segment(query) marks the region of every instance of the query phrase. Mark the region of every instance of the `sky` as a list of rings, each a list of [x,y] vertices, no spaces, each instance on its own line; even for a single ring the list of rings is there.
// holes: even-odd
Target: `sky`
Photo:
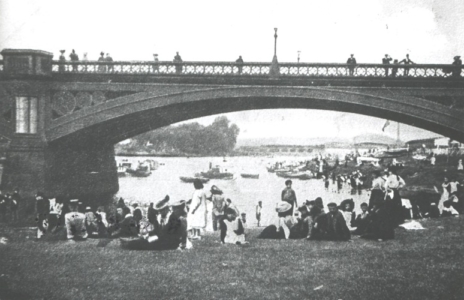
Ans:
[[[274,28],[278,28],[277,56],[280,62],[296,62],[299,50],[302,62],[344,62],[352,52],[359,63],[380,63],[383,56],[388,53],[394,58],[403,59],[408,52],[415,63],[450,63],[455,55],[464,55],[464,0],[389,0],[261,1],[201,1],[126,1],[10,0],[0,0],[0,49],[11,48],[38,49],[52,52],[57,59],[61,49],[66,49],[67,56],[73,48],[82,57],[86,51],[90,60],[96,59],[101,51],[110,53],[114,60],[152,60],[154,52],[159,54],[160,60],[172,60],[177,50],[185,61],[235,61],[240,54],[248,62],[270,62],[273,56]],[[345,113],[309,110],[279,110],[275,111],[256,111],[227,114],[242,130],[239,138],[252,138],[258,136],[276,136],[289,133],[315,137],[341,135],[354,136],[367,131],[380,132],[385,120]],[[429,137],[437,134],[404,126],[405,139]],[[389,127],[384,134],[395,136],[397,131]],[[302,127],[319,129],[305,132],[296,129]],[[212,118],[208,117],[197,121],[207,124]],[[346,124],[350,124],[351,130],[345,130]]]

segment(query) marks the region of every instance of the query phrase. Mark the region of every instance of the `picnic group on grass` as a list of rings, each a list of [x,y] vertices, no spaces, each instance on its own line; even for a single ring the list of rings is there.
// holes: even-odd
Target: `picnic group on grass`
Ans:
[[[84,240],[88,238],[120,238],[122,248],[138,250],[156,250],[191,249],[194,243],[200,242],[207,226],[212,226],[211,230],[220,232],[218,242],[225,244],[248,245],[246,214],[240,212],[230,199],[226,198],[223,191],[214,184],[207,190],[199,179],[193,181],[194,191],[190,200],[172,200],[167,196],[145,209],[135,202],[128,206],[121,197],[116,205],[115,212],[107,214],[101,205],[95,211],[90,207],[84,208],[78,199],[69,200],[67,205],[55,199],[49,199],[41,192],[36,194],[37,234],[38,239],[47,233],[53,234],[65,227],[68,240]],[[352,235],[379,241],[394,239],[394,230],[408,218],[434,218],[442,216],[456,216],[463,212],[464,183],[444,178],[442,196],[437,203],[433,202],[423,211],[415,205],[406,208],[399,192],[405,185],[405,181],[398,175],[396,166],[389,166],[387,174],[383,175],[378,170],[372,173],[372,186],[369,200],[360,205],[361,211],[357,216],[354,211],[355,207],[354,199],[345,199],[338,205],[333,202],[324,205],[323,199],[319,197],[313,200],[306,200],[299,207],[291,179],[287,181],[275,208],[278,222],[265,227],[259,235],[258,239],[295,239],[345,241],[350,241]],[[256,217],[259,227],[262,213],[262,200],[256,207]],[[4,215],[3,205],[10,196],[1,196],[0,203],[2,215]],[[15,199],[20,198],[17,191],[10,197]]]

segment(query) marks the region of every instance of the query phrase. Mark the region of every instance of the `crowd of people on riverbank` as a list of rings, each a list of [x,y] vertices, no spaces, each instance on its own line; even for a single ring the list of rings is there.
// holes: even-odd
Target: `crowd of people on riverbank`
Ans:
[[[55,233],[62,228],[66,230],[66,235],[69,240],[93,238],[119,238],[124,249],[153,250],[191,249],[194,243],[202,240],[205,231],[209,225],[212,231],[219,231],[218,242],[225,244],[248,245],[247,236],[247,221],[246,214],[240,212],[230,199],[226,198],[223,191],[215,185],[206,190],[200,180],[195,180],[193,194],[190,200],[171,200],[169,195],[145,209],[136,202],[128,204],[121,197],[115,206],[115,212],[106,213],[104,207],[99,207],[95,210],[85,206],[75,198],[66,205],[53,199],[47,199],[41,192],[36,195],[37,228],[37,239],[48,233]],[[298,205],[296,192],[292,188],[292,180],[287,180],[275,208],[277,219],[276,223],[264,228],[257,238],[266,239],[295,239],[343,241],[349,241],[353,235],[380,241],[394,239],[394,230],[408,218],[434,218],[442,216],[454,216],[464,212],[464,207],[460,199],[464,199],[464,183],[445,178],[443,185],[443,193],[438,203],[432,203],[426,210],[422,210],[401,198],[400,191],[405,185],[405,181],[397,173],[398,167],[390,166],[386,175],[382,176],[381,171],[374,171],[371,185],[369,201],[360,205],[360,212],[357,216],[354,211],[355,207],[354,199],[345,199],[338,205],[333,202],[324,205],[323,199],[319,197],[314,200],[307,200]],[[262,200],[256,207],[256,219],[259,226],[262,210]]]

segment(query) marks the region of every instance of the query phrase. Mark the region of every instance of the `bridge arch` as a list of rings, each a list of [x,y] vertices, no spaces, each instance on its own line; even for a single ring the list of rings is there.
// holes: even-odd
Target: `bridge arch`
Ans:
[[[91,107],[86,108],[53,121],[45,133],[49,143],[72,142],[80,143],[91,140],[102,142],[115,143],[138,134],[189,119],[216,114],[246,110],[290,108],[317,109],[356,113],[396,121],[429,130],[464,142],[464,123],[460,112],[430,101],[408,96],[392,95],[387,91],[383,92],[364,91],[360,89],[346,91],[342,89],[317,87],[246,86],[194,89],[188,91],[159,94],[155,92],[142,92],[119,98]]]

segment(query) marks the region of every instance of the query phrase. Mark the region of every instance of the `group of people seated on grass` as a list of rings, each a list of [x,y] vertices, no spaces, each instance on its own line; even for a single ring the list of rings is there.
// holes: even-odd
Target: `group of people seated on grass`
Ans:
[[[271,225],[264,229],[258,238],[269,239],[300,239],[305,237],[309,240],[328,240],[349,241],[352,235],[358,235],[364,238],[373,239],[380,241],[394,239],[394,229],[410,217],[420,218],[427,217],[451,216],[458,215],[462,206],[458,196],[459,190],[463,191],[463,185],[456,182],[449,182],[445,177],[444,194],[439,202],[440,208],[433,201],[423,214],[415,203],[401,198],[400,191],[405,185],[404,180],[398,175],[396,166],[390,166],[386,177],[381,177],[379,171],[373,172],[371,195],[368,203],[360,204],[361,213],[356,216],[354,209],[355,205],[353,199],[345,199],[338,205],[333,202],[326,205],[329,211],[325,212],[322,199],[318,198],[312,201],[307,200],[302,206],[297,207],[295,192],[291,189],[292,181],[286,180],[286,188],[282,193],[282,201],[277,203],[276,210],[279,220],[277,225]]]
[[[88,238],[120,238],[121,246],[128,249],[151,250],[188,249],[192,248],[192,240],[201,240],[201,234],[205,229],[208,215],[212,220],[215,231],[220,229],[220,241],[224,244],[248,245],[245,239],[246,215],[239,212],[229,199],[225,199],[221,190],[215,186],[211,187],[210,193],[204,192],[202,183],[198,180],[194,182],[195,191],[191,200],[170,201],[169,195],[156,203],[151,203],[147,210],[143,209],[135,202],[128,206],[121,197],[116,204],[115,213],[108,216],[100,206],[95,212],[89,207],[83,208],[82,203],[75,199],[69,201],[66,205],[53,199],[48,199],[40,192],[36,194],[36,207],[38,227],[37,232],[37,238],[41,238],[46,232],[56,233],[61,228],[66,229],[67,240],[84,240]],[[212,203],[212,214],[207,215],[206,200]]]
[[[56,233],[61,227],[66,228],[67,239],[85,239],[89,237],[120,238],[122,247],[129,249],[165,250],[172,249],[191,249],[194,241],[201,240],[208,223],[212,223],[212,230],[220,232],[219,241],[224,244],[249,245],[246,240],[247,232],[246,215],[239,212],[230,199],[226,199],[220,189],[214,184],[207,193],[199,179],[193,182],[195,190],[190,200],[170,201],[169,195],[156,203],[151,203],[147,210],[143,209],[135,202],[128,206],[121,197],[116,205],[116,212],[107,216],[102,206],[93,211],[90,206],[83,209],[82,203],[75,199],[66,205],[54,199],[46,199],[42,193],[36,193],[36,204],[38,227],[37,238],[48,232]],[[348,241],[354,235],[381,241],[394,238],[394,229],[406,220],[408,211],[403,205],[399,190],[405,186],[404,180],[397,175],[396,168],[390,167],[386,178],[380,176],[380,172],[375,171],[369,202],[360,204],[361,213],[356,215],[354,211],[355,205],[353,199],[345,199],[338,205],[333,202],[327,204],[327,212],[320,197],[312,201],[307,200],[301,207],[297,205],[295,192],[292,188],[292,181],[288,180],[276,208],[278,222],[265,228],[258,237],[264,239],[295,239]],[[448,195],[447,201],[440,200],[440,208],[434,202],[423,215],[417,208],[414,214],[420,217],[433,217],[457,215],[462,206],[458,198],[459,183],[449,183],[446,178],[443,186]]]

